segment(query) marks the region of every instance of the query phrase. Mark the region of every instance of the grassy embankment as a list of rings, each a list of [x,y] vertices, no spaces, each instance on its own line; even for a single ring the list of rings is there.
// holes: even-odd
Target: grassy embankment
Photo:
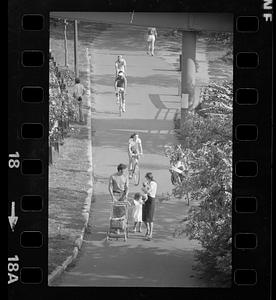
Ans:
[[[49,261],[48,274],[50,274],[55,268],[63,263],[67,257],[71,255],[74,247],[74,242],[80,233],[84,223],[82,215],[82,209],[84,201],[87,196],[87,191],[90,186],[90,175],[87,171],[89,167],[89,161],[87,152],[89,140],[86,116],[87,112],[88,97],[85,97],[84,104],[85,124],[71,123],[72,130],[70,134],[65,138],[64,143],[59,149],[59,153],[53,152],[53,163],[49,168],[49,223],[48,227],[49,237],[48,245],[49,253],[48,257]],[[80,22],[79,27],[79,70],[80,78],[85,86],[87,64],[85,56],[86,48],[90,48],[94,38],[106,29],[106,26],[99,24]],[[55,26],[53,24],[50,29],[50,43],[53,56],[58,65],[64,67],[64,36],[62,23]],[[67,28],[68,50],[68,58],[69,68],[73,70],[73,25],[70,23]]]

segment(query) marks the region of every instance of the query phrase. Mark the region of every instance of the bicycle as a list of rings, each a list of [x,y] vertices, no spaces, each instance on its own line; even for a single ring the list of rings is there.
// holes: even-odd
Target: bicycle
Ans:
[[[182,174],[180,174],[176,171],[174,167],[171,167],[169,170],[171,174],[171,180],[172,184],[176,186],[181,185],[182,180],[181,175]]]
[[[118,92],[116,94],[118,98],[119,104],[118,102],[119,106],[119,115],[121,118],[122,112],[124,112],[123,107],[123,97],[124,89],[122,88],[118,88]]]
[[[131,176],[131,179],[133,179],[135,187],[136,186],[138,186],[140,182],[140,169],[138,161],[139,157],[138,153],[137,155],[132,155],[132,159],[133,161],[132,166],[132,170],[131,170],[129,175]]]

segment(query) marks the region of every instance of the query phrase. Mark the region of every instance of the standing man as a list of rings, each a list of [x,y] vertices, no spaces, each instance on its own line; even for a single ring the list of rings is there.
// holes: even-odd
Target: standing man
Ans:
[[[121,56],[123,55],[119,55],[116,61],[115,62],[115,68],[116,76],[118,76],[118,74],[121,70],[126,76],[126,60]]]
[[[117,167],[117,172],[114,174],[110,176],[108,188],[112,199],[112,202],[121,201],[125,201],[128,195],[129,187],[129,181],[128,177],[127,166],[126,165],[121,163]]]
[[[83,119],[82,106],[82,100],[84,93],[85,95],[85,90],[84,86],[80,83],[80,79],[79,78],[75,78],[75,85],[73,89],[73,97],[78,101],[79,111],[79,121],[80,123],[84,121]]]
[[[147,39],[147,54],[152,55],[153,57],[154,53],[154,48],[155,42],[157,35],[157,33],[156,28],[152,27],[153,28],[148,28]]]

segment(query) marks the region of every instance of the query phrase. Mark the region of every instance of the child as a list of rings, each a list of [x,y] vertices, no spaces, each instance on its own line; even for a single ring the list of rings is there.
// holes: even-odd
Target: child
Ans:
[[[147,195],[144,195],[138,192],[139,193],[135,193],[134,198],[134,205],[135,205],[133,214],[134,222],[133,232],[136,232],[136,227],[138,223],[138,232],[143,232],[141,231],[142,221],[142,205],[143,205],[145,200],[147,199]]]

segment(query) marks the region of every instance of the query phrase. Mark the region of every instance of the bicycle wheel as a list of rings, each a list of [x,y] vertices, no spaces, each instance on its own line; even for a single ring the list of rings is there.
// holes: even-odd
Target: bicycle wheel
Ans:
[[[133,175],[134,185],[138,186],[140,181],[140,169],[138,164],[136,163],[134,166]]]
[[[119,93],[119,114],[120,118],[122,114],[122,95],[120,91]]]

